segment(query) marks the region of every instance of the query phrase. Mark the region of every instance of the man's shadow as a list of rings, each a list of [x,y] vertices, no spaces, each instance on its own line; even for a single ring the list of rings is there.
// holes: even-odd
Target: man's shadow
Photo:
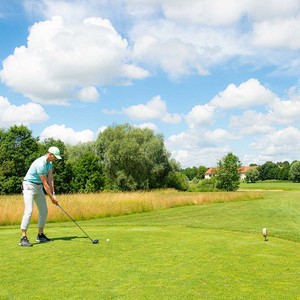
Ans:
[[[52,238],[52,241],[62,240],[65,241],[70,241],[78,238],[82,238],[83,237],[74,236],[70,236],[68,237],[62,237]],[[50,242],[46,243],[43,243],[37,242],[33,244],[36,245],[43,244],[47,244]]]
[[[60,240],[67,241],[73,240],[77,238],[81,238],[82,237],[74,236],[70,236],[68,237],[62,237],[52,238],[52,241]]]

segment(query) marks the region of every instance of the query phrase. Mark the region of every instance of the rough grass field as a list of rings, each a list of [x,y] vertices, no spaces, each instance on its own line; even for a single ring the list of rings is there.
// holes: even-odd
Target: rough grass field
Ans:
[[[94,246],[72,222],[49,223],[45,232],[56,240],[47,244],[36,244],[30,248],[17,247],[20,236],[18,225],[0,226],[0,255],[1,259],[0,278],[1,282],[0,299],[165,299],[300,299],[300,247],[300,191],[289,192],[263,192],[263,198],[243,201],[208,203],[201,205],[192,205],[126,215],[79,221],[80,225],[94,238],[100,238],[100,244]],[[36,225],[32,224],[29,231],[29,237],[33,242],[36,232]],[[261,231],[263,227],[267,227],[270,235],[266,243],[263,238]]]
[[[175,190],[159,190],[155,191],[147,192],[115,193],[82,194],[59,195],[58,199],[60,204],[66,210],[75,218],[80,220],[113,216],[125,215],[169,208],[180,206],[220,202],[227,202],[257,199],[262,197],[261,193],[255,192],[209,193],[190,193],[178,192]],[[14,195],[10,196],[0,196],[0,225],[8,225],[19,224],[23,213],[24,207],[22,195]],[[69,220],[67,216],[60,211],[56,206],[51,204],[47,206],[49,210],[48,218],[48,222],[55,222]],[[35,208],[32,219],[32,223],[37,222],[37,211]]]

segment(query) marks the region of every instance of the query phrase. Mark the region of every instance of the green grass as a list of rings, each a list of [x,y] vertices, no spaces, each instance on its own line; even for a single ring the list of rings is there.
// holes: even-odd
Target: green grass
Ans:
[[[259,189],[260,190],[283,190],[287,191],[296,190],[300,190],[300,183],[296,183],[288,181],[268,180],[264,181],[260,181],[255,183],[246,183],[245,181],[241,181],[240,184],[240,189],[244,189],[255,190]]]
[[[265,199],[258,200],[188,206],[125,216],[106,218],[79,222],[93,239],[100,238],[100,244],[94,246],[72,222],[56,223],[47,224],[46,234],[56,239],[54,242],[39,245],[29,248],[18,247],[20,232],[17,226],[0,227],[0,255],[1,259],[0,278],[1,285],[0,299],[252,299],[300,299],[300,289],[299,285],[300,271],[300,191],[289,192],[263,192]],[[270,233],[269,240],[264,242],[261,231],[263,227],[267,227]],[[29,230],[30,240],[34,240],[36,229],[34,223]],[[108,237],[110,242],[105,242]]]

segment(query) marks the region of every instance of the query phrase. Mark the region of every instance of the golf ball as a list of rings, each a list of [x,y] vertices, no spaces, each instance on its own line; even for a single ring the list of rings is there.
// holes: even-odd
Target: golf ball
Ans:
[[[105,240],[108,242],[110,242],[110,240],[108,239]]]

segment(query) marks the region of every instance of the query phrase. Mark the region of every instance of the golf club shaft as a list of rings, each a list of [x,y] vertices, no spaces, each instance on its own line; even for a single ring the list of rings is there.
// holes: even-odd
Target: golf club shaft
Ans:
[[[93,242],[93,240],[91,238],[79,225],[64,209],[58,204],[56,205],[72,220],[88,238]]]

